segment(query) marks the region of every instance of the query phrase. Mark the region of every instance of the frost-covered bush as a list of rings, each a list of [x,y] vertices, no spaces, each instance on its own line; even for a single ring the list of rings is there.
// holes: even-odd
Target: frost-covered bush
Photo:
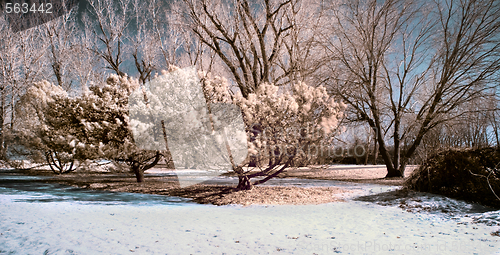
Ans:
[[[18,120],[16,128],[16,136],[20,138],[21,145],[28,149],[30,158],[35,161],[47,161],[54,172],[61,173],[69,172],[74,170],[74,161],[72,151],[69,147],[68,143],[73,137],[70,133],[71,128],[63,125],[65,124],[56,122],[50,113],[67,114],[67,107],[60,107],[53,109],[55,101],[59,101],[56,105],[62,104],[67,105],[69,99],[67,93],[60,87],[52,84],[47,81],[41,81],[33,84],[21,98],[16,107]],[[56,127],[51,127],[51,123],[55,123]]]
[[[483,148],[481,149],[467,149],[463,150],[453,149],[441,151],[431,156],[417,169],[412,174],[405,182],[404,186],[410,189],[423,192],[428,192],[480,203],[500,208],[500,150],[497,148]]]
[[[174,163],[178,169],[183,168],[194,168],[202,170],[209,170],[205,174],[218,174],[233,169],[227,148],[231,149],[233,161],[239,163],[245,159],[247,154],[246,143],[246,135],[241,113],[234,105],[220,103],[207,105],[206,98],[203,92],[197,70],[193,67],[180,69],[172,67],[170,72],[164,72],[145,84],[144,88],[134,91],[129,98],[130,124],[136,142],[141,148],[150,149],[162,149],[168,144]],[[179,178],[180,186],[184,185],[184,179]]]
[[[337,103],[328,95],[323,87],[314,88],[299,82],[289,91],[280,92],[277,86],[270,84],[262,84],[255,93],[250,94],[248,98],[244,98],[238,93],[235,97],[235,103],[243,110],[245,121],[249,127],[250,153],[259,158],[268,158],[270,165],[284,157],[285,159],[296,158],[306,159],[316,157],[323,147],[328,146],[337,130],[338,120],[342,115],[343,105]]]
[[[88,90],[84,92],[84,95],[76,99],[79,105],[81,110],[75,113],[78,125],[82,128],[82,141],[75,142],[77,149],[82,151],[82,156],[87,159],[94,158],[113,160],[127,163],[136,175],[138,183],[144,180],[143,172],[154,166],[159,160],[161,156],[159,151],[142,150],[136,146],[129,125],[128,98],[131,93],[140,86],[136,79],[114,75],[111,75],[102,86],[90,86]],[[83,144],[78,148],[79,142]]]
[[[161,155],[155,151],[147,151],[137,148],[134,142],[129,128],[128,105],[128,95],[139,86],[138,81],[131,78],[111,75],[104,84],[91,86],[83,92],[83,95],[76,97],[68,97],[59,87],[46,82],[36,83],[24,97],[25,101],[23,109],[27,109],[26,119],[29,124],[24,131],[25,136],[30,140],[31,147],[44,153],[47,161],[55,166],[65,163],[73,165],[73,161],[79,161],[103,159],[113,160],[128,163],[136,174],[138,181],[143,181],[143,171],[157,163]],[[37,118],[31,120],[32,116]]]
[[[296,161],[305,160],[316,157],[323,152],[323,148],[329,145],[334,136],[338,134],[338,124],[345,106],[334,101],[322,86],[315,88],[301,82],[296,83],[289,89],[282,88],[268,83],[261,84],[255,93],[250,93],[246,99],[238,92],[233,94],[226,79],[208,74],[200,73],[203,78],[203,84],[204,92],[208,102],[212,103],[221,102],[234,104],[240,107],[244,120],[248,137],[249,157],[245,163],[251,166],[264,167],[257,173],[250,173],[240,174],[240,186],[251,186],[248,179],[259,176],[268,176],[262,181],[253,182],[257,184],[275,176]]]
[[[271,151],[286,152],[298,157],[313,156],[320,152],[320,148],[328,146],[334,136],[338,134],[338,122],[346,105],[337,103],[329,96],[323,87],[315,88],[301,82],[296,83],[290,90],[282,90],[277,86],[267,83],[261,84],[256,92],[249,94],[248,98],[244,98],[240,93],[232,93],[227,80],[221,77],[203,73],[199,73],[203,78],[203,86],[208,102],[215,103],[219,102],[236,104],[240,107],[247,127],[248,135],[248,144],[251,155],[269,159]],[[277,158],[271,155],[271,159]]]

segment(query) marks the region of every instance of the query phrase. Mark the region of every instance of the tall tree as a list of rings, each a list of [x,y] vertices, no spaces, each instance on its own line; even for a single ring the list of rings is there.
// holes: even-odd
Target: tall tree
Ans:
[[[326,53],[331,57],[330,73],[331,77],[330,82],[332,92],[341,97],[359,116],[359,120],[367,122],[378,135],[377,139],[381,156],[384,160],[388,171],[386,177],[403,176],[405,167],[428,132],[440,124],[456,118],[469,111],[460,107],[475,99],[491,95],[495,85],[494,80],[500,69],[500,2],[493,0],[484,1],[468,0],[441,0],[430,2],[395,0],[381,2],[373,0],[356,0],[325,4],[332,21],[324,40]],[[390,143],[395,147],[392,154],[387,147]],[[390,141],[383,135],[390,131]],[[406,147],[402,148],[403,141],[409,141]]]
[[[46,77],[45,69],[45,63],[43,60],[47,46],[43,41],[41,31],[35,28],[14,33],[8,26],[4,16],[0,14],[0,156],[3,161],[5,158],[5,153],[9,144],[7,141],[8,137],[16,126],[16,111],[14,110],[21,96],[33,82],[42,79]]]
[[[185,25],[190,28],[203,44],[209,47],[211,51],[215,53],[229,71],[233,80],[245,98],[251,93],[255,92],[262,83],[271,83],[277,86],[303,79],[317,68],[308,60],[319,55],[314,54],[314,44],[312,39],[318,31],[314,29],[319,22],[320,17],[312,2],[293,0],[265,0],[257,1],[237,0],[233,1],[223,0],[212,1],[202,0],[183,0],[184,6],[176,12]]]
[[[110,0],[93,0],[88,1],[90,14],[85,15],[84,22],[87,36],[91,36],[93,44],[88,48],[105,61],[106,64],[106,68],[121,76],[125,75],[122,65],[123,61],[124,40],[131,21],[130,14],[131,0],[117,1],[117,2]]]

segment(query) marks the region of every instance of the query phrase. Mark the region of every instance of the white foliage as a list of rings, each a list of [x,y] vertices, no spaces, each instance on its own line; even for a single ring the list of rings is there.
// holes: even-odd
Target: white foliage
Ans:
[[[280,87],[267,83],[260,84],[256,92],[249,94],[246,99],[238,92],[232,96],[227,80],[216,76],[199,72],[203,79],[204,92],[209,102],[218,102],[233,103],[240,107],[247,127],[249,154],[265,156],[273,147],[281,146],[282,154],[286,150],[298,148],[305,144],[320,143],[328,144],[334,136],[339,133],[339,120],[342,116],[346,105],[336,103],[327,93],[326,89],[322,87],[312,87],[302,82],[298,82],[289,90],[280,90]]]

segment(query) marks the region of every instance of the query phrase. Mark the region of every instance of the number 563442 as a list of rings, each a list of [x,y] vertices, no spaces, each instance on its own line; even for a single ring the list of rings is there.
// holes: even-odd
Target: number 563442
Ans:
[[[32,12],[34,13],[38,12],[45,13],[52,13],[52,4],[50,3],[42,3],[38,4],[34,3],[31,6],[27,3],[6,3],[5,6],[5,13],[17,13],[15,14]]]

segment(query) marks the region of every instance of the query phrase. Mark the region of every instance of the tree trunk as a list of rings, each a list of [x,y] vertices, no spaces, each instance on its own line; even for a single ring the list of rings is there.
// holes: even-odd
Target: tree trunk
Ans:
[[[366,165],[368,164],[369,154],[370,156],[370,151],[369,147],[370,147],[369,143],[367,143],[368,147],[367,145],[367,150],[365,151],[365,155],[363,164]]]
[[[248,164],[248,167],[257,167],[257,157],[252,155],[248,157],[250,158],[250,160]]]
[[[493,128],[496,140],[496,147],[499,148],[500,148],[500,142],[498,128],[498,124],[495,117],[495,112],[493,112],[492,115],[492,120]]]
[[[252,189],[252,185],[249,178],[246,176],[239,176],[239,182],[237,188],[237,190],[250,190]]]
[[[398,169],[394,168],[391,164],[390,167],[387,167],[387,175],[383,178],[399,177],[402,177],[402,174]],[[387,162],[386,165],[387,166]]]
[[[132,165],[132,169],[134,172],[135,173],[137,182],[140,183],[144,182],[144,173],[141,168],[139,163],[135,163],[133,164]]]
[[[394,134],[393,132],[394,140],[394,144],[393,161],[393,165],[395,170],[399,172],[401,176],[403,176],[403,172],[401,168],[400,167],[401,162],[400,161],[400,156],[401,150],[400,145],[401,147],[400,133],[399,135],[400,121],[399,116],[395,116],[394,127]]]
[[[500,142],[498,130],[496,126],[494,128],[496,140],[496,147],[499,148],[500,148]]]
[[[404,177],[404,173],[409,160],[408,158],[402,158],[401,161],[399,168],[399,172],[401,173],[402,177]]]
[[[5,96],[2,92],[2,96],[0,104],[0,154],[2,159],[7,159],[3,156],[5,156],[4,149],[5,132],[4,123],[4,117],[6,114],[4,109],[5,103],[4,105],[5,100]],[[11,120],[12,124],[14,121]],[[14,112],[14,110],[11,111]]]
[[[395,177],[400,177],[402,176],[400,172],[396,169],[394,167],[393,163],[385,145],[382,135],[382,132],[379,132],[375,131],[379,134],[377,134],[377,138],[379,146],[379,150],[382,157],[387,168],[387,174],[384,178]],[[376,128],[380,130],[378,127]]]

